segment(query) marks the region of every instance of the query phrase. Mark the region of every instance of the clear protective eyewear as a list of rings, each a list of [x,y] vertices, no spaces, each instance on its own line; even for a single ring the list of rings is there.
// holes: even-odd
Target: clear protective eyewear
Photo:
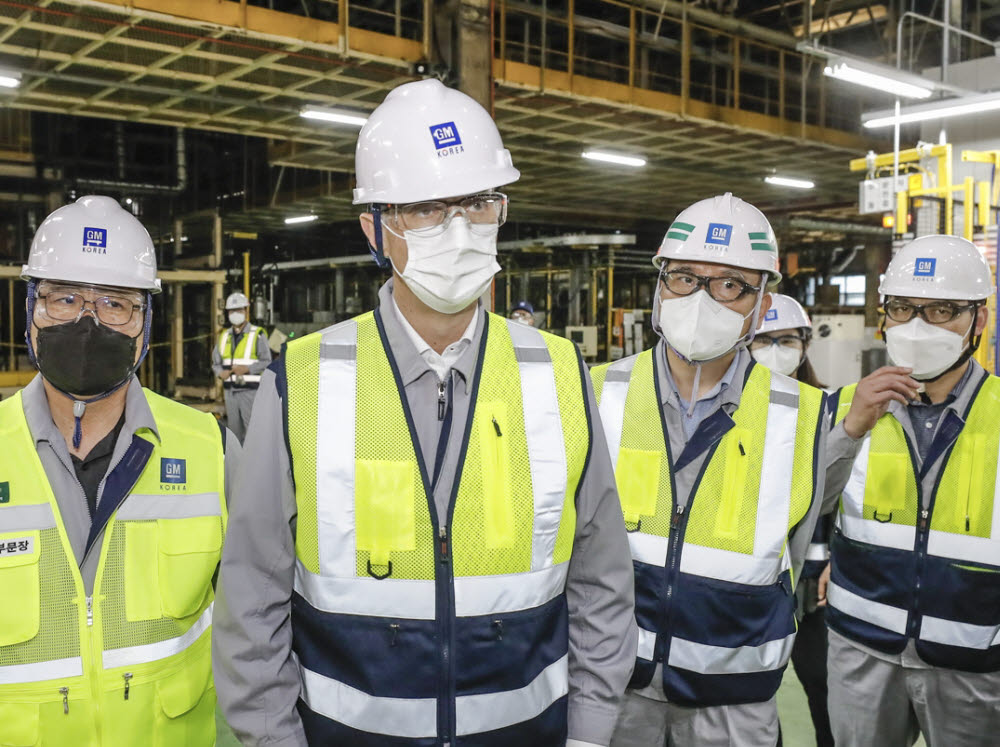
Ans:
[[[35,295],[38,301],[36,308],[48,319],[59,322],[73,322],[79,319],[88,305],[93,308],[96,318],[105,325],[118,327],[128,325],[133,319],[136,311],[144,311],[146,307],[145,299],[139,294],[131,294],[120,292],[106,292],[107,289],[96,286],[84,288],[78,286],[46,285]]]
[[[445,232],[453,218],[461,212],[474,232],[477,228],[484,228],[491,232],[505,222],[507,213],[508,199],[505,194],[497,192],[487,192],[450,200],[441,200],[392,205],[387,205],[383,212],[383,218],[391,218],[397,227],[405,231],[414,231],[426,236],[435,236]]]
[[[894,321],[900,323],[910,322],[917,314],[929,323],[938,325],[948,323],[967,310],[974,310],[979,306],[976,302],[961,305],[946,301],[937,301],[927,304],[920,305],[894,298],[885,303],[884,308],[888,317]]]
[[[671,270],[660,273],[664,283],[673,294],[680,296],[687,296],[704,287],[712,298],[719,302],[733,302],[747,294],[760,291],[760,287],[749,284],[736,277],[730,276],[700,276],[685,270]]]
[[[777,336],[766,333],[758,333],[750,344],[750,350],[760,350],[775,345],[785,348],[796,350],[800,352],[804,350],[805,346],[805,340],[800,335],[783,335]]]

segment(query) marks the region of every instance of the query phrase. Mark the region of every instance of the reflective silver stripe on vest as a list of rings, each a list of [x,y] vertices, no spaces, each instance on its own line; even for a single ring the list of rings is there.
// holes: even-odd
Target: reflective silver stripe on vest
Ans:
[[[829,545],[825,543],[809,543],[805,557],[805,561],[816,561],[823,562],[828,560],[830,556]]]
[[[410,699],[375,696],[305,668],[296,660],[302,683],[302,698],[311,710],[335,721],[363,732],[403,738],[431,738],[437,736],[437,703],[435,698]],[[460,696],[455,699],[457,736],[461,736],[491,731],[522,722],[539,714],[568,692],[568,657],[564,656],[544,669],[533,681],[523,688],[502,692]]]
[[[211,626],[214,601],[204,611],[195,623],[180,636],[155,643],[141,645],[108,650],[103,653],[103,665],[105,669],[142,664],[162,660],[180,653],[195,643]]]
[[[755,536],[752,555],[685,542],[681,552],[680,570],[684,573],[750,585],[767,585],[775,583],[781,573],[790,567],[785,545],[790,512],[798,413],[798,382],[772,372],[770,398],[767,416],[762,463],[766,466],[761,470],[756,517]]]
[[[866,599],[830,581],[827,591],[829,605],[839,611],[850,616],[898,634],[905,634],[909,611]]]
[[[626,397],[632,372],[638,356],[636,355],[612,363],[608,368],[602,390],[599,411],[611,457],[613,470],[616,466],[623,432]]]
[[[523,415],[534,503],[534,530],[532,536],[532,571],[552,565],[557,535],[565,501],[568,481],[565,447],[554,369],[548,349],[541,333],[529,326],[513,321],[506,321],[520,372]]]
[[[930,616],[923,616],[918,638],[931,642],[966,648],[985,650],[993,646],[1000,645],[1000,625],[991,625],[987,626],[958,622]]]
[[[653,661],[655,649],[656,633],[651,631],[646,630],[640,627],[638,630],[638,638],[637,657],[649,661]]]
[[[784,638],[773,640],[757,646],[745,646],[733,648],[703,644],[675,637],[671,641],[668,662],[670,666],[688,670],[707,675],[716,674],[739,674],[778,670],[788,662],[796,635],[793,633]]]
[[[255,353],[257,338],[259,334],[260,328],[252,326],[241,344],[245,341],[244,350],[244,356],[239,358],[225,356],[225,350],[231,336],[231,328],[227,328],[222,332],[222,336],[220,340],[220,357],[222,357],[224,363],[230,363],[233,365],[249,365],[258,361]],[[231,354],[235,355],[236,351],[234,348]]]
[[[650,565],[665,567],[668,548],[668,538],[636,531],[628,533],[630,548],[633,560]]]
[[[0,685],[18,684],[83,676],[82,657],[71,657],[29,664],[20,664],[0,667]]]
[[[221,505],[218,493],[201,493],[197,494],[161,495],[133,494],[128,496],[116,513],[116,519],[122,521],[134,521],[164,519],[183,519],[204,516],[221,516]]]
[[[915,543],[916,533],[915,527],[889,522],[880,522],[863,516],[865,487],[871,442],[871,436],[866,436],[855,459],[849,480],[842,494],[843,511],[837,514],[836,522],[845,536],[858,541],[890,548],[913,551]]]
[[[0,531],[7,532],[54,529],[57,525],[51,506],[47,503],[40,504],[5,506],[0,508]]]
[[[356,540],[354,511],[356,402],[357,342],[358,322],[350,320],[324,331],[320,345],[316,461],[317,523],[320,573],[326,576],[356,577]],[[385,594],[386,589],[384,585],[376,595]]]
[[[297,559],[294,588],[310,605],[319,610],[333,613],[429,620],[435,619],[435,582],[431,580],[404,580],[389,578],[382,580],[369,577],[337,577],[317,575],[309,572]],[[512,612],[539,607],[563,592],[568,570],[568,561],[527,573],[492,576],[459,576],[454,579],[456,617],[477,616],[501,611]]]

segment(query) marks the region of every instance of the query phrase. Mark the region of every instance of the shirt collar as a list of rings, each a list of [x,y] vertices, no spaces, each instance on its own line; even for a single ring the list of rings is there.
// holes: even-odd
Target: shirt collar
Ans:
[[[396,361],[404,387],[426,374],[437,376],[420,353],[426,350],[432,350],[413,328],[398,309],[392,295],[393,281],[391,277],[379,290],[379,308],[388,342]],[[460,339],[469,341],[459,358],[452,366],[452,370],[459,374],[465,383],[468,393],[479,357],[479,344],[485,329],[486,315],[479,304],[476,313]]]
[[[899,417],[906,407],[934,407],[953,410],[963,420],[973,394],[980,379],[988,374],[976,360],[970,358],[968,367],[963,375],[942,402],[934,404],[928,404],[917,400],[905,406],[898,402],[892,401],[889,407],[889,412]]]
[[[720,381],[707,393],[697,400],[701,402],[705,402],[720,398],[720,406],[732,406],[732,410],[738,407],[743,388],[742,385],[732,386],[734,380],[741,382],[745,379],[746,370],[751,361],[749,354],[745,348],[740,348]],[[666,344],[661,340],[657,343],[659,359],[658,361],[663,371],[663,378],[661,382],[665,381],[667,387],[661,387],[661,404],[672,403],[679,410],[687,409],[678,390],[667,361]]]

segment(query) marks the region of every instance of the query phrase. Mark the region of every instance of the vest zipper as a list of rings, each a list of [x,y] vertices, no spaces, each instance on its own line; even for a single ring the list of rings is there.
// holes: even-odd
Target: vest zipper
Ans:
[[[69,710],[68,695],[69,689],[67,686],[59,687],[59,691],[62,695],[63,702],[64,714],[68,714]]]
[[[86,616],[87,624],[88,628],[93,626],[93,596],[86,596]]]
[[[930,510],[926,508],[920,510],[920,519],[918,523],[918,531],[916,537],[916,562],[913,603],[909,617],[907,635],[912,638],[916,638],[920,619],[920,598],[922,583],[922,574],[924,567],[928,542]]]
[[[123,674],[124,684],[124,700],[129,700],[130,681],[133,676],[132,672],[127,672]]]
[[[450,563],[450,554],[449,539],[446,525],[441,525],[438,530],[438,544],[435,549],[441,566],[440,577],[444,584],[444,593],[439,595],[439,607],[443,601],[444,609],[440,611],[443,630],[441,632],[441,660],[443,685],[439,697],[439,737],[444,744],[450,744],[450,727],[454,719],[453,696],[453,684],[451,654],[451,639],[453,635],[454,606],[453,593],[453,570]]]
[[[684,504],[677,504],[671,518],[668,540],[668,559],[666,571],[666,588],[664,596],[663,625],[662,630],[667,631],[672,614],[671,600],[677,577],[679,557],[687,524]],[[661,640],[662,645],[654,652],[654,661],[661,662],[667,660],[669,641]],[[666,634],[662,638],[666,638]]]
[[[438,385],[438,408],[437,412],[439,421],[443,421],[446,413],[446,401],[445,392],[446,384],[444,380],[439,380]]]

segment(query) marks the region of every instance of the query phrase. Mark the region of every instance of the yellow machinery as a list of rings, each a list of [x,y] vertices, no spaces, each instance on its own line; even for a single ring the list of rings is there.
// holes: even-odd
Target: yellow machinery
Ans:
[[[900,175],[906,177],[906,189],[897,192],[894,221],[897,238],[907,233],[912,207],[920,206],[920,198],[934,198],[943,201],[943,233],[957,236],[954,227],[954,202],[956,193],[961,194],[963,211],[961,236],[976,243],[983,249],[986,228],[997,225],[997,206],[1000,202],[1000,182],[996,173],[1000,168],[1000,151],[962,151],[962,161],[991,164],[994,168],[992,181],[976,181],[971,175],[959,183],[952,184],[952,144],[925,145],[895,153],[877,154],[869,153],[866,157],[851,160],[849,168],[853,171],[867,171],[870,177],[898,166]],[[980,345],[974,357],[992,374],[1000,369],[998,361],[996,295],[988,300],[989,320]],[[929,157],[937,160],[936,178],[919,164]],[[995,246],[990,265],[995,282],[997,270]]]

